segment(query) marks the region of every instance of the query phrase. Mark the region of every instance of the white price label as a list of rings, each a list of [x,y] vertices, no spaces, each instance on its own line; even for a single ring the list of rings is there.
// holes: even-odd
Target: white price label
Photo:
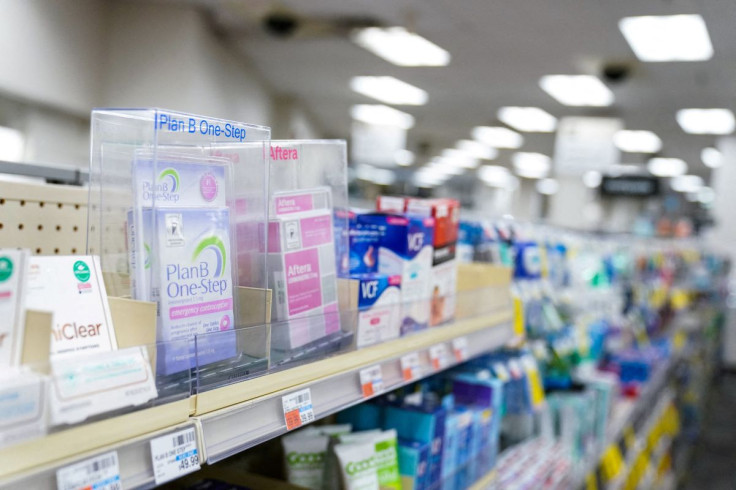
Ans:
[[[438,370],[444,369],[448,362],[447,355],[448,353],[446,344],[443,343],[434,345],[429,348],[429,354],[433,369]]]
[[[310,389],[308,388],[283,396],[282,401],[287,430],[292,430],[315,420],[311,397]]]
[[[368,398],[384,391],[383,379],[382,374],[382,369],[380,365],[375,365],[361,370],[359,374],[362,393],[364,398]]]
[[[65,467],[57,470],[56,477],[58,490],[85,490],[89,489],[100,490],[122,490],[122,485],[120,479],[120,474],[118,456],[116,451],[111,451]]]
[[[400,361],[401,363],[402,378],[406,381],[412,381],[420,376],[420,364],[418,352],[414,352],[403,356]]]
[[[467,360],[468,356],[468,343],[466,337],[459,337],[452,340],[453,353],[455,358],[457,362],[463,362]]]
[[[195,429],[191,427],[176,432],[155,438],[150,441],[153,468],[156,486],[200,469],[200,464]]]

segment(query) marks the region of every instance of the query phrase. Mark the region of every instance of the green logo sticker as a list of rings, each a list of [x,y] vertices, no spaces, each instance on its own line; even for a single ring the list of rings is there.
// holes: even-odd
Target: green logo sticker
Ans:
[[[81,282],[87,282],[90,278],[90,270],[87,264],[81,260],[75,262],[73,266],[73,271],[76,278]]]
[[[7,280],[12,276],[13,270],[13,262],[7,257],[0,257],[0,282],[3,282]]]

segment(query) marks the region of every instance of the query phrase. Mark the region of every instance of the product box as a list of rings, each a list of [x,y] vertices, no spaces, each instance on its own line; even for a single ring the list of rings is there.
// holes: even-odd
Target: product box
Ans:
[[[447,416],[447,410],[444,406],[428,405],[417,406],[405,405],[400,407],[388,406],[385,411],[384,428],[396,428],[399,438],[431,444],[430,451],[429,474],[429,484],[434,485],[441,481],[442,474],[443,444],[445,436],[445,423]]]
[[[51,359],[72,356],[80,353],[103,352],[114,351],[117,346],[107,295],[100,270],[99,256],[29,256],[27,271],[27,287],[25,297],[25,309],[52,312],[53,318],[50,353]]]
[[[358,214],[351,212],[349,223],[349,264],[350,274],[359,274],[374,273],[378,272],[378,253],[382,235],[381,229],[375,226],[362,224],[358,222]]]
[[[273,218],[269,221],[268,252],[268,268],[274,292],[272,321],[289,323],[272,330],[272,347],[281,350],[291,350],[340,331],[338,308],[335,246],[333,227],[333,212],[329,187],[277,193],[273,197]]]
[[[380,239],[378,255],[378,271],[382,274],[401,276],[402,308],[401,335],[426,328],[429,324],[430,308],[430,283],[433,229],[433,218],[423,218],[409,215],[405,216],[376,213],[365,213],[357,216],[357,226],[380,233]]]
[[[20,365],[24,332],[25,313],[24,298],[24,291],[26,287],[25,272],[27,268],[26,263],[30,254],[28,250],[17,250],[1,249],[0,254],[0,316],[3,320],[0,324],[0,367]]]
[[[358,274],[350,277],[358,283],[358,315],[357,346],[360,348],[393,339],[398,338],[400,333],[401,291],[401,276],[397,275],[390,276],[382,274]]]
[[[456,252],[459,224],[459,201],[452,199],[407,199],[406,208],[407,213],[434,218],[435,226],[433,241],[433,252],[431,281],[432,311],[429,325],[434,326],[450,321],[454,318],[457,286],[457,271]]]
[[[159,154],[155,164],[147,151],[137,152],[132,171],[136,205],[129,213],[128,238],[132,289],[139,298],[158,303],[157,332],[161,355],[157,357],[158,372],[170,374],[236,356],[234,282],[232,244],[232,222],[228,205],[229,181],[232,170],[227,158],[195,158],[187,155]],[[196,342],[174,342],[199,336]],[[219,335],[204,335],[214,332],[224,332]]]
[[[402,484],[403,488],[418,490],[428,489],[429,463],[431,444],[417,441],[403,439],[399,438],[398,443],[399,470],[402,480]]]

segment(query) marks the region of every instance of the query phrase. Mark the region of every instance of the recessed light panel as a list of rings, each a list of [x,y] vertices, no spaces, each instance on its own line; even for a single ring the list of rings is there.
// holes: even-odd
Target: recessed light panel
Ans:
[[[695,134],[707,134],[722,135],[731,134],[736,126],[736,122],[733,112],[728,109],[719,108],[701,109],[691,108],[693,109],[682,109],[677,112],[677,122],[686,133]]]
[[[633,153],[655,153],[661,150],[662,146],[662,141],[656,134],[650,131],[636,130],[620,130],[614,136],[614,143],[621,151]]]
[[[517,152],[512,155],[512,162],[516,175],[527,178],[538,179],[547,177],[551,167],[551,160],[549,156],[540,153],[522,152]]]
[[[619,20],[619,28],[635,54],[641,61],[652,62],[685,61],[701,61],[710,59],[713,55],[713,48],[705,22],[700,15],[676,15],[672,16],[650,16],[628,17]]]
[[[611,90],[596,77],[588,75],[548,75],[541,78],[539,84],[542,89],[559,102],[564,105],[571,106],[594,106],[598,107],[609,106],[614,102],[614,95]]]
[[[353,119],[367,124],[389,126],[398,127],[404,129],[410,129],[414,124],[414,118],[409,114],[384,105],[357,104],[351,107],[351,115]]]
[[[350,85],[352,90],[363,95],[376,99],[387,104],[400,105],[422,105],[426,104],[428,97],[427,92],[422,89],[390,76],[359,76],[352,78]]]
[[[523,144],[523,137],[518,133],[507,128],[499,127],[480,126],[473,129],[472,134],[474,139],[482,143],[495,148],[502,148],[515,149],[520,148]]]
[[[701,152],[701,158],[703,162],[707,167],[712,168],[719,168],[722,164],[722,153],[715,148],[710,147],[704,148]]]
[[[673,177],[685,174],[688,168],[686,162],[681,159],[675,158],[651,158],[647,164],[647,168],[652,175],[663,177]]]
[[[371,27],[356,31],[353,37],[355,43],[382,58],[398,66],[445,66],[449,64],[451,57],[449,52],[421,36],[402,27],[391,27],[387,28]]]
[[[540,108],[534,107],[504,107],[498,110],[498,118],[504,123],[519,131],[526,132],[552,132],[556,129],[557,123],[557,119],[553,116]]]

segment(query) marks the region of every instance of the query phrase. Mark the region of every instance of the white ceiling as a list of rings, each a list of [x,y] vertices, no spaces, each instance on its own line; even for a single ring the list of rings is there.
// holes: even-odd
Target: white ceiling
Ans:
[[[265,35],[252,27],[256,15],[277,5],[267,0],[202,2],[213,10],[216,21],[277,92],[300,98],[330,136],[349,138],[351,104],[374,102],[349,90],[349,79],[356,75],[391,75],[429,91],[429,103],[422,107],[401,108],[415,116],[417,125],[408,133],[410,150],[420,142],[431,143],[432,155],[461,138],[467,138],[473,126],[496,123],[496,109],[506,105],[536,105],[559,117],[570,115],[610,115],[622,118],[627,129],[652,129],[664,140],[662,155],[685,158],[692,173],[709,175],[699,158],[701,148],[714,145],[716,137],[685,135],[676,123],[675,110],[686,107],[735,107],[733,95],[736,78],[736,3],[732,0],[421,0],[400,2],[395,0],[283,0],[277,4],[305,17],[372,16],[387,25],[404,25],[412,18],[415,31],[451,52],[452,64],[441,68],[405,68],[394,66],[338,36],[279,39]],[[618,20],[626,15],[699,13],[705,18],[714,45],[715,57],[707,62],[671,63],[639,63],[618,29]],[[538,87],[538,79],[545,74],[598,74],[605,63],[614,61],[632,64],[631,78],[619,84],[608,84],[617,97],[613,107],[601,109],[572,108],[561,105]],[[526,135],[524,150],[553,154],[553,135]],[[623,163],[645,161],[643,155],[623,154]],[[509,152],[502,152],[497,162],[508,165]]]

